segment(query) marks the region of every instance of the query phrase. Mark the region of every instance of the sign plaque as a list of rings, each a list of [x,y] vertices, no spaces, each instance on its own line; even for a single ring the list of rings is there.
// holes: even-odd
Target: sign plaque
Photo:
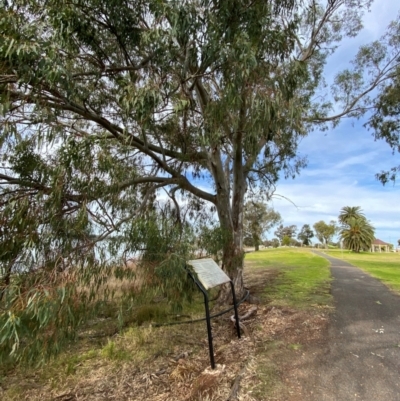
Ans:
[[[230,282],[230,278],[226,274],[217,264],[212,258],[208,258],[206,259],[191,260],[187,263],[192,266],[194,270],[197,275],[199,280],[206,290],[207,290],[216,286]]]

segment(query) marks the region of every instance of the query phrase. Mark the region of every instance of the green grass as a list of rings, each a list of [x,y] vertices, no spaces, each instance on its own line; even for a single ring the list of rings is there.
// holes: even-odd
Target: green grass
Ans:
[[[329,262],[306,249],[288,248],[283,248],[279,249],[271,249],[247,254],[245,261],[249,269],[262,269],[275,271],[277,275],[274,281],[264,289],[264,296],[274,305],[295,307],[300,308],[308,308],[316,305],[325,306],[330,305],[331,301],[330,288],[331,276],[330,278]]]
[[[331,278],[328,260],[312,253],[309,249],[289,248],[280,248],[278,249],[269,249],[246,254],[245,262],[246,284],[254,285],[258,297],[262,291],[261,301],[277,307],[289,307],[293,310],[300,310],[313,314],[316,309],[324,308],[330,308],[332,304],[332,297],[330,293],[330,286]],[[301,351],[302,344],[287,342],[284,337],[277,339],[267,338],[257,346],[257,357],[251,368],[257,380],[257,384],[251,388],[251,394],[256,400],[273,399],[279,399],[287,393],[287,384],[281,380],[282,363],[287,364],[295,354]]]
[[[245,259],[246,275],[252,279],[252,283],[256,283],[259,291],[262,287],[263,294],[262,301],[266,301],[271,305],[281,307],[289,307],[296,310],[301,309],[314,313],[316,308],[326,308],[331,306],[332,300],[330,292],[330,285],[331,279],[328,261],[307,249],[289,248],[281,248],[279,249],[270,249],[247,254]],[[258,381],[256,386],[251,389],[252,395],[256,400],[273,399],[281,399],[281,395],[287,394],[287,384],[281,380],[282,363],[287,363],[292,360],[293,355],[301,351],[302,343],[287,343],[284,338],[276,339],[266,338],[263,342],[258,345],[256,360],[252,369]]]
[[[380,280],[390,288],[400,294],[400,253],[395,253],[391,252],[385,253],[377,253],[363,252],[358,254],[346,250],[344,251],[339,250],[335,251],[325,251],[328,255],[347,261],[372,275],[374,277]]]

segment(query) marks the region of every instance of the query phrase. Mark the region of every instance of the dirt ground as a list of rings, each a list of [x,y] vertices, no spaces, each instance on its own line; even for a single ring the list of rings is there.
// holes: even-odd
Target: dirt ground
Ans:
[[[213,330],[216,364],[216,370],[210,370],[207,343],[203,341],[204,349],[194,356],[189,346],[181,349],[179,353],[165,357],[156,357],[140,368],[136,368],[129,363],[122,364],[118,367],[105,364],[92,367],[90,372],[78,371],[79,378],[55,384],[50,382],[43,386],[36,386],[33,380],[28,387],[22,399],[35,401],[39,400],[78,401],[117,400],[186,401],[205,400],[228,400],[233,399],[246,401],[261,400],[298,401],[301,387],[301,369],[304,365],[304,349],[310,344],[314,344],[323,340],[328,320],[326,313],[313,313],[259,306],[256,315],[245,324],[248,334],[239,339],[235,338],[233,329],[226,319],[213,323]],[[235,382],[239,384],[237,394],[229,398]],[[252,306],[245,304],[241,309],[241,315]]]
[[[175,344],[167,354],[155,354],[144,362],[136,365],[129,361],[108,362],[104,360],[79,364],[72,375],[40,382],[35,374],[16,375],[12,381],[15,388],[16,381],[20,381],[23,391],[16,391],[14,395],[6,389],[11,382],[2,382],[0,392],[1,400],[60,401],[142,400],[161,401],[191,401],[202,400],[225,401],[229,400],[248,401],[260,400],[277,401],[301,401],[304,364],[312,364],[314,356],[308,349],[321,348],[326,338],[330,312],[322,308],[309,311],[302,311],[286,308],[279,308],[260,303],[255,314],[245,321],[245,330],[240,340],[236,336],[236,332],[228,315],[213,320],[212,326],[216,365],[216,369],[211,371],[209,357],[205,321],[197,325],[198,329],[195,335],[189,334],[189,330],[183,326],[170,339]],[[261,272],[246,279],[252,293],[257,295],[273,277]],[[244,303],[240,307],[239,314],[243,315],[256,305]],[[160,334],[157,329],[151,329],[155,337]],[[168,328],[163,328],[165,335],[169,332]],[[178,336],[182,339],[175,343]],[[141,345],[147,347],[146,341]]]

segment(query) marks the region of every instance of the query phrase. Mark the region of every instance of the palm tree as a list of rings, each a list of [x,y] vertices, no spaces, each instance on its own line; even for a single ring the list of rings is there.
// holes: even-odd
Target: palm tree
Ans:
[[[364,216],[359,217],[349,217],[347,220],[346,225],[344,225],[340,232],[340,236],[346,248],[358,253],[362,250],[366,250],[370,247],[372,242],[374,239],[374,227],[366,220]]]
[[[348,206],[342,208],[338,219],[339,221],[343,226],[348,224],[349,219],[352,218],[363,218],[365,219],[364,213],[362,211],[361,207],[357,206],[352,207]]]

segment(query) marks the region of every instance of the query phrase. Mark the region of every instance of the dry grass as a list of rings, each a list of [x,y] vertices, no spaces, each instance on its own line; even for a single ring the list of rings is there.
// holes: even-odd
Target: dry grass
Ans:
[[[214,323],[213,331],[217,369],[213,371],[209,368],[209,361],[204,324],[196,324],[184,330],[180,327],[146,328],[131,329],[109,341],[102,349],[85,351],[79,359],[72,360],[76,366],[71,366],[71,359],[66,356],[57,365],[39,369],[25,377],[21,386],[21,376],[15,375],[13,384],[7,383],[7,388],[1,395],[3,400],[61,401],[128,400],[181,401],[209,400],[220,401],[228,399],[232,385],[239,371],[244,367],[244,372],[238,399],[243,401],[288,399],[295,393],[294,382],[288,386],[283,379],[291,370],[290,360],[300,347],[318,339],[326,326],[327,318],[322,312],[317,314],[260,306],[256,317],[247,323],[250,335],[238,340],[230,323],[225,319]],[[250,306],[243,306],[242,313]]]
[[[139,293],[143,286],[146,282],[145,274],[141,270],[138,265],[137,261],[133,259],[128,259],[122,268],[126,277],[119,279],[115,278],[116,269],[112,270],[108,279],[99,289],[99,294],[107,290],[113,294],[115,298],[119,298],[128,293]]]
[[[132,327],[119,334],[98,341],[87,338],[46,366],[41,368],[14,372],[0,382],[0,399],[7,401],[27,400],[34,401],[92,401],[97,400],[140,401],[144,400],[159,401],[227,401],[236,378],[240,372],[242,376],[237,401],[286,400],[294,401],[300,385],[294,374],[293,358],[298,358],[304,347],[323,338],[328,320],[326,311],[320,308],[301,310],[284,307],[275,307],[261,302],[256,315],[246,321],[247,335],[238,340],[228,316],[213,320],[213,332],[215,356],[217,366],[215,370],[209,369],[209,356],[205,322],[184,325],[157,327],[152,326]],[[274,268],[262,271],[258,268],[246,270],[246,281],[253,294],[260,294],[267,284],[272,287],[278,273]],[[239,314],[243,314],[253,305],[241,304]]]

